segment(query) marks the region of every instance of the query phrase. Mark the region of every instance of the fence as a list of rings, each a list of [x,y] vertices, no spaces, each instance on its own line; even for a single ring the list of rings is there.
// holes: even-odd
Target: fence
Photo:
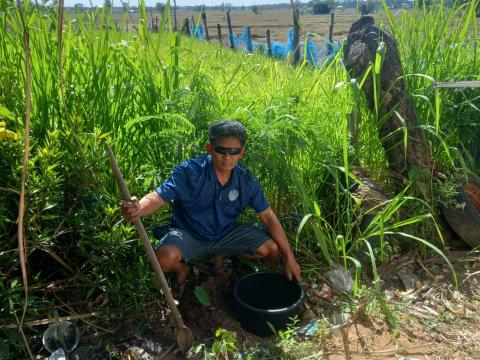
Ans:
[[[329,62],[341,48],[341,41],[333,41],[334,14],[331,15],[328,39],[324,40],[322,44],[316,44],[312,39],[321,39],[318,35],[304,31],[304,40],[300,43],[300,34],[299,15],[298,10],[293,12],[293,25],[289,30],[287,35],[286,42],[270,41],[271,34],[269,29],[266,30],[266,42],[256,41],[252,40],[249,26],[244,26],[241,34],[235,34],[232,29],[232,23],[229,9],[226,13],[227,23],[227,45],[232,49],[252,53],[262,53],[267,56],[279,59],[286,59],[290,58],[294,64],[300,61],[306,61],[314,66],[321,67],[325,62]],[[207,41],[214,40],[210,38],[207,23],[207,15],[205,11],[201,11],[202,24],[196,24],[194,18],[185,18],[182,28],[180,30],[188,36]],[[224,45],[221,25],[217,23],[217,39],[221,45]],[[151,26],[152,31],[158,31],[158,18],[152,19]]]

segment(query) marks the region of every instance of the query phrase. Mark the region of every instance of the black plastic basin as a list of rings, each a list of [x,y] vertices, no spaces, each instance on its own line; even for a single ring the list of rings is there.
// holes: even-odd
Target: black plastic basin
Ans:
[[[246,275],[239,279],[234,286],[234,298],[237,305],[237,316],[243,328],[252,333],[258,336],[269,336],[274,334],[266,322],[271,323],[276,330],[285,329],[289,322],[289,319],[298,313],[298,309],[304,298],[304,290],[296,280],[289,281],[287,277],[281,273],[269,272],[258,272]]]

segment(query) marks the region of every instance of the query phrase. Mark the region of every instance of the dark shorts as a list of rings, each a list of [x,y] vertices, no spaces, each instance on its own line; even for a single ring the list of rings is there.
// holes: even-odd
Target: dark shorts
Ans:
[[[211,242],[199,240],[186,231],[181,229],[176,228],[172,229],[161,239],[159,244],[155,250],[158,250],[161,246],[172,245],[178,248],[182,254],[183,260],[187,262],[192,259],[209,255],[226,254],[255,254],[256,250],[270,238],[267,232],[263,229],[257,226],[251,225],[239,225],[224,237],[216,241]]]

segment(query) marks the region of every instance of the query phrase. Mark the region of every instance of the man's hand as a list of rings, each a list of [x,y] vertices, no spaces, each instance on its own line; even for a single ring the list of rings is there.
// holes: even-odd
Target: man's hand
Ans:
[[[121,206],[121,213],[125,220],[133,222],[139,218],[141,214],[141,206],[138,198],[134,196],[135,197],[132,197],[130,201],[124,201]]]
[[[301,277],[301,269],[296,260],[294,256],[292,255],[286,259],[285,269],[285,273],[289,280],[293,280],[291,279],[294,278],[299,282],[301,282],[302,278]]]

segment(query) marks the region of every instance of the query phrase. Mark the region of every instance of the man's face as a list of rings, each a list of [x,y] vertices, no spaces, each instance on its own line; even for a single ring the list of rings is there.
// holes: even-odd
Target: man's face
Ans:
[[[209,151],[212,157],[213,164],[216,169],[222,171],[230,171],[234,169],[238,162],[242,157],[244,153],[244,147],[241,146],[241,141],[234,137],[219,138],[214,146],[209,144]]]

